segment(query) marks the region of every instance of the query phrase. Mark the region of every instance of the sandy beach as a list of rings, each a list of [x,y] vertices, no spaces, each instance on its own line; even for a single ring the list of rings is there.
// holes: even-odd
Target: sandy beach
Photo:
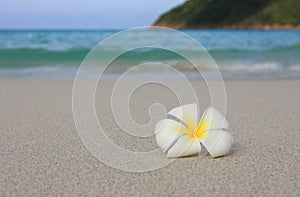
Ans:
[[[299,164],[300,152],[299,142],[300,116],[299,93],[300,80],[266,80],[258,81],[250,80],[240,81],[236,80],[225,81],[228,103],[227,117],[231,125],[230,131],[235,138],[235,142],[229,156],[213,159],[208,155],[203,154],[198,157],[191,157],[179,159],[165,167],[154,171],[142,173],[131,173],[111,168],[102,163],[89,153],[79,138],[74,122],[72,112],[72,81],[46,80],[0,80],[0,131],[1,135],[0,146],[0,196],[11,196],[82,195],[119,196],[163,196],[167,195],[182,196],[300,196],[300,168]],[[134,143],[130,137],[115,133],[118,129],[104,110],[100,116],[107,120],[107,133],[115,142],[128,149],[150,149],[157,148],[153,138]],[[134,113],[142,119],[147,118],[143,114],[143,109],[137,104]],[[153,92],[143,93],[145,101]],[[110,88],[111,84],[107,81],[103,88]]]

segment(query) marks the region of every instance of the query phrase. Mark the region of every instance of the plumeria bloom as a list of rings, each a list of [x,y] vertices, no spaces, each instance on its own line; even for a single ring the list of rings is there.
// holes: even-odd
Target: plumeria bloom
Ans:
[[[168,112],[167,118],[160,121],[156,124],[155,131],[155,137],[158,145],[167,155],[167,157],[182,157],[200,153],[201,149],[201,144],[204,146],[212,157],[218,157],[226,155],[233,143],[233,139],[231,135],[223,129],[229,129],[229,124],[223,115],[213,107],[207,107],[199,122],[198,113],[198,105],[194,103],[192,104],[188,104],[177,107]]]

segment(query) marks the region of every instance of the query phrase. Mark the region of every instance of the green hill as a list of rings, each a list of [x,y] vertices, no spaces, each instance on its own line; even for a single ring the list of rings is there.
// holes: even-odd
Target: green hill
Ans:
[[[156,26],[165,26],[175,28],[236,28],[247,29],[251,28],[256,29],[292,29],[300,27],[300,0],[188,0],[183,4],[173,9],[159,17],[159,19],[153,24]]]

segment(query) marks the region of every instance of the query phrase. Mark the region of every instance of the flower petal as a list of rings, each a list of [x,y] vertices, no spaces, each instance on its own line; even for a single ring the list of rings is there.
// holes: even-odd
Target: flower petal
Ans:
[[[198,124],[198,107],[196,103],[191,103],[193,104],[188,104],[177,107],[168,112],[168,114],[173,116],[177,118],[183,122],[192,130],[196,129]]]
[[[155,135],[156,141],[159,147],[163,149],[164,152],[181,136],[188,132],[188,128],[181,123],[171,119],[163,119],[156,124],[155,131]]]
[[[167,153],[167,157],[182,157],[192,155],[199,153],[200,153],[201,149],[201,146],[199,141],[197,140],[193,140],[189,137],[187,135],[183,135],[185,136],[182,136],[176,141],[174,145],[170,147]]]
[[[208,107],[205,111],[200,121],[200,123],[204,123],[208,125],[206,129],[207,130],[224,129],[229,129],[229,124],[228,122],[222,114],[214,108],[212,107]]]
[[[233,139],[231,135],[227,132],[222,130],[210,130],[212,131],[208,131],[207,134],[206,138],[202,140],[200,140],[204,146],[208,151],[212,157],[218,157],[226,155],[229,151],[233,143]]]

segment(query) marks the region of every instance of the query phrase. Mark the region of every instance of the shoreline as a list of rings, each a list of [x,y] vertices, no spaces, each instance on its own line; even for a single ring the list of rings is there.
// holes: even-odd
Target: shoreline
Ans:
[[[300,30],[300,25],[295,26],[291,25],[262,25],[258,24],[254,25],[215,25],[212,26],[208,25],[204,25],[192,27],[188,27],[183,25],[175,25],[175,26],[163,24],[152,24],[154,25],[149,28],[152,29],[159,29],[160,27],[164,27],[181,30]]]

